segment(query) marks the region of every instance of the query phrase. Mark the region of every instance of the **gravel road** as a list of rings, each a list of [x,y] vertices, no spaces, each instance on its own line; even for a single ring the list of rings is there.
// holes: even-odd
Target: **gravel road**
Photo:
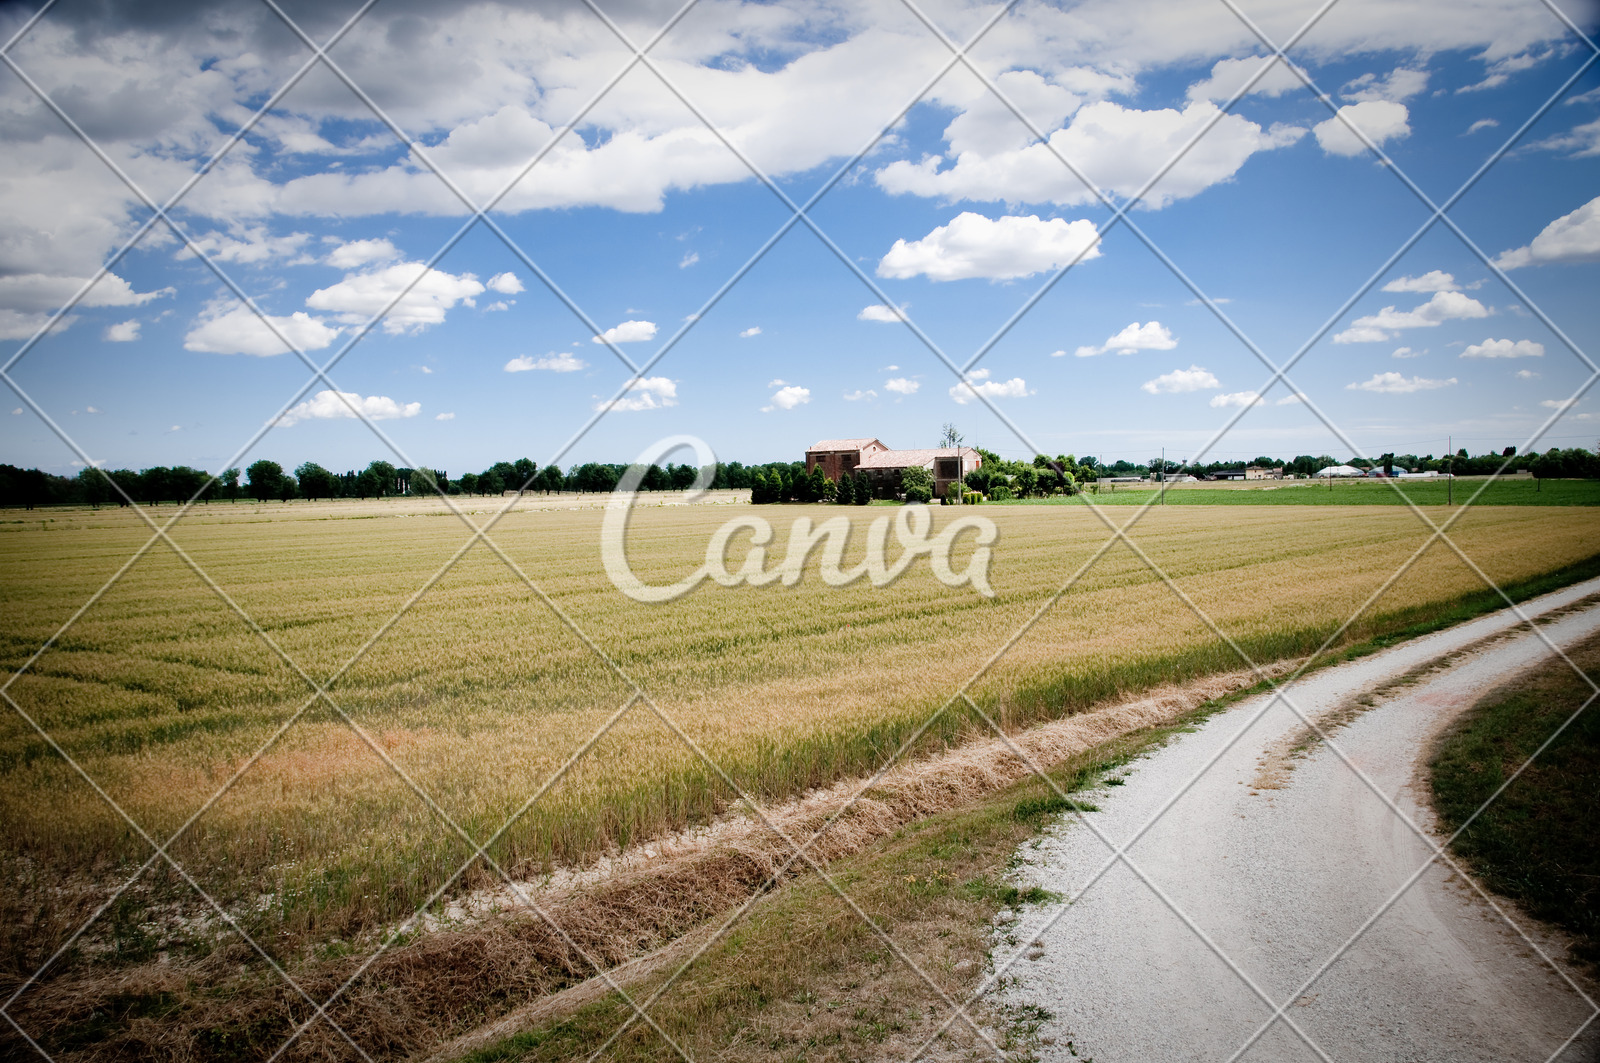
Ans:
[[[1560,943],[1519,916],[1526,940],[1468,884],[1437,862],[1381,916],[1376,913],[1422,868],[1433,850],[1351,768],[1352,763],[1414,823],[1433,828],[1418,767],[1438,729],[1485,693],[1519,671],[1566,666],[1506,611],[1311,675],[1289,693],[1307,716],[1337,714],[1376,686],[1500,633],[1504,636],[1390,692],[1332,734],[1349,763],[1325,746],[1296,761],[1281,756],[1304,726],[1284,704],[1251,698],[1128,768],[1123,785],[1094,792],[1088,821],[1114,844],[1124,844],[1171,800],[1171,806],[1127,852],[1156,889],[1119,861],[1079,895],[1106,863],[1111,848],[1083,824],[1067,819],[1021,854],[1029,864],[1019,876],[1076,900],[1072,905],[1028,908],[997,932],[996,961],[1003,964],[1060,912],[1060,917],[1012,967],[1000,1001],[1041,1006],[1054,1015],[1041,1031],[1044,1060],[1289,1060],[1438,1061],[1588,1060],[1600,1057],[1600,1019],[1568,1044],[1595,1008],[1534,949],[1559,955]],[[1558,647],[1600,631],[1600,605],[1591,605],[1541,625]],[[1524,604],[1529,615],[1554,611],[1600,591],[1599,579]],[[1291,1005],[1248,1049],[1244,1046],[1274,1014],[1261,995]],[[1306,984],[1371,919],[1371,925],[1318,979]]]

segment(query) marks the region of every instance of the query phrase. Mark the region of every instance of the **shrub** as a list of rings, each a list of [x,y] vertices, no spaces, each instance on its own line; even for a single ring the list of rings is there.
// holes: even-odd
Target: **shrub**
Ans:
[[[928,503],[933,495],[930,489],[919,484],[905,489],[905,500],[908,504],[915,503]]]
[[[1014,496],[1011,490],[1007,485],[997,484],[992,486],[988,496],[990,501],[996,502],[1013,500]]]
[[[865,473],[857,473],[855,479],[854,500],[857,505],[866,505],[871,502],[873,494],[870,482]]]
[[[925,493],[920,500],[925,501],[931,499],[934,487],[934,480],[928,469],[918,466],[904,469],[901,479],[902,490],[910,501],[910,492],[915,489],[925,489]]]

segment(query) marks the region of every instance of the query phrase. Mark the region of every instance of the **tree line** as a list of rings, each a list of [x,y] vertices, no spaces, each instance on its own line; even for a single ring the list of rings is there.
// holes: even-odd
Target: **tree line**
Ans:
[[[336,473],[315,462],[306,462],[291,470],[267,458],[214,475],[186,466],[107,470],[85,468],[72,478],[0,463],[0,506],[143,504],[210,502],[368,499],[422,494],[499,495],[506,491],[608,493],[615,489],[628,464],[583,463],[563,471],[557,464],[540,467],[529,458],[497,462],[482,471],[451,478],[445,470],[404,468],[378,459],[363,469]],[[790,482],[805,475],[803,462],[745,465],[734,460],[709,469],[713,489],[753,488],[757,476]],[[646,491],[684,490],[692,485],[701,470],[690,464],[648,467],[640,488]]]
[[[451,478],[444,469],[406,469],[378,459],[362,469],[336,473],[312,461],[289,470],[266,458],[216,476],[185,466],[109,470],[85,469],[72,478],[0,463],[0,506],[143,504],[253,500],[286,502],[295,499],[369,499],[418,494],[501,495],[504,491],[610,493],[629,465],[589,462],[565,469],[522,458]],[[965,487],[994,500],[1074,493],[1105,476],[1191,475],[1202,477],[1241,466],[1238,462],[1188,463],[1155,457],[1139,465],[1122,460],[1106,464],[1092,457],[1036,455],[1031,461],[1010,460],[979,447],[983,467],[966,474]],[[874,483],[858,473],[833,482],[819,468],[807,473],[804,461],[745,465],[735,460],[708,468],[713,489],[751,489],[754,503],[809,502],[864,504],[875,496],[930,501],[934,482],[925,469],[909,470],[899,483]],[[1378,467],[1469,475],[1529,471],[1538,478],[1600,478],[1600,454],[1578,447],[1521,455],[1513,448],[1471,457],[1464,447],[1452,455],[1385,454],[1374,460],[1353,458],[1343,463],[1362,468]],[[641,485],[644,491],[684,490],[694,482],[701,469],[672,463],[647,469]],[[1309,476],[1340,461],[1327,454],[1298,456],[1288,461],[1261,456],[1248,464],[1282,469],[1286,475]]]

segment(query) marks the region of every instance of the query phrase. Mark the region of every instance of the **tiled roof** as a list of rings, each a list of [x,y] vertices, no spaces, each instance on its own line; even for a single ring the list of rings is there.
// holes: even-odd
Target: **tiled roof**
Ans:
[[[917,466],[930,467],[933,463],[935,458],[963,456],[970,460],[979,459],[976,449],[964,448],[933,448],[898,450],[891,450],[863,456],[859,468],[885,468],[890,469]]]
[[[821,451],[857,451],[873,443],[883,446],[881,442],[873,437],[854,439],[839,439],[823,440],[813,444],[808,448],[808,452]]]

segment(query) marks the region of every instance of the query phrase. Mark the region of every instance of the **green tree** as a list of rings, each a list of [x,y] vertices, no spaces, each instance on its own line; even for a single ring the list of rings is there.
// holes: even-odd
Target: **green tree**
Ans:
[[[835,486],[835,501],[842,505],[849,505],[854,503],[854,482],[848,473],[844,473]]]
[[[938,444],[938,448],[955,448],[962,445],[964,438],[953,423],[946,422],[942,427]]]
[[[250,495],[259,501],[277,497],[280,491],[280,482],[283,477],[282,467],[277,463],[264,458],[251,464],[246,471]]]
[[[524,491],[530,490],[537,471],[537,464],[525,457],[512,462],[513,475],[509,481],[516,489]]]
[[[114,492],[105,475],[99,468],[87,467],[80,471],[76,478],[80,495],[85,502],[98,509],[100,505],[110,500]]]
[[[855,476],[854,493],[854,500],[856,505],[868,505],[872,500],[872,485],[866,474],[858,471]]]
[[[231,501],[235,500],[241,496],[240,483],[241,470],[237,468],[230,468],[222,473],[220,477],[221,489],[221,496]]]
[[[374,493],[375,497],[385,497],[394,493],[398,488],[398,470],[388,461],[377,460],[370,463],[366,471],[371,473],[377,481],[377,489]]]
[[[1037,493],[1040,485],[1038,472],[1033,466],[1026,466],[1019,470],[1014,478],[1014,488],[1018,497],[1025,498]]]
[[[336,494],[336,479],[330,471],[313,462],[306,462],[295,469],[301,493],[307,498],[314,501],[320,498],[333,498]]]
[[[463,492],[470,494],[476,494],[479,490],[479,478],[477,474],[471,473],[466,473],[459,477],[457,482]]]

